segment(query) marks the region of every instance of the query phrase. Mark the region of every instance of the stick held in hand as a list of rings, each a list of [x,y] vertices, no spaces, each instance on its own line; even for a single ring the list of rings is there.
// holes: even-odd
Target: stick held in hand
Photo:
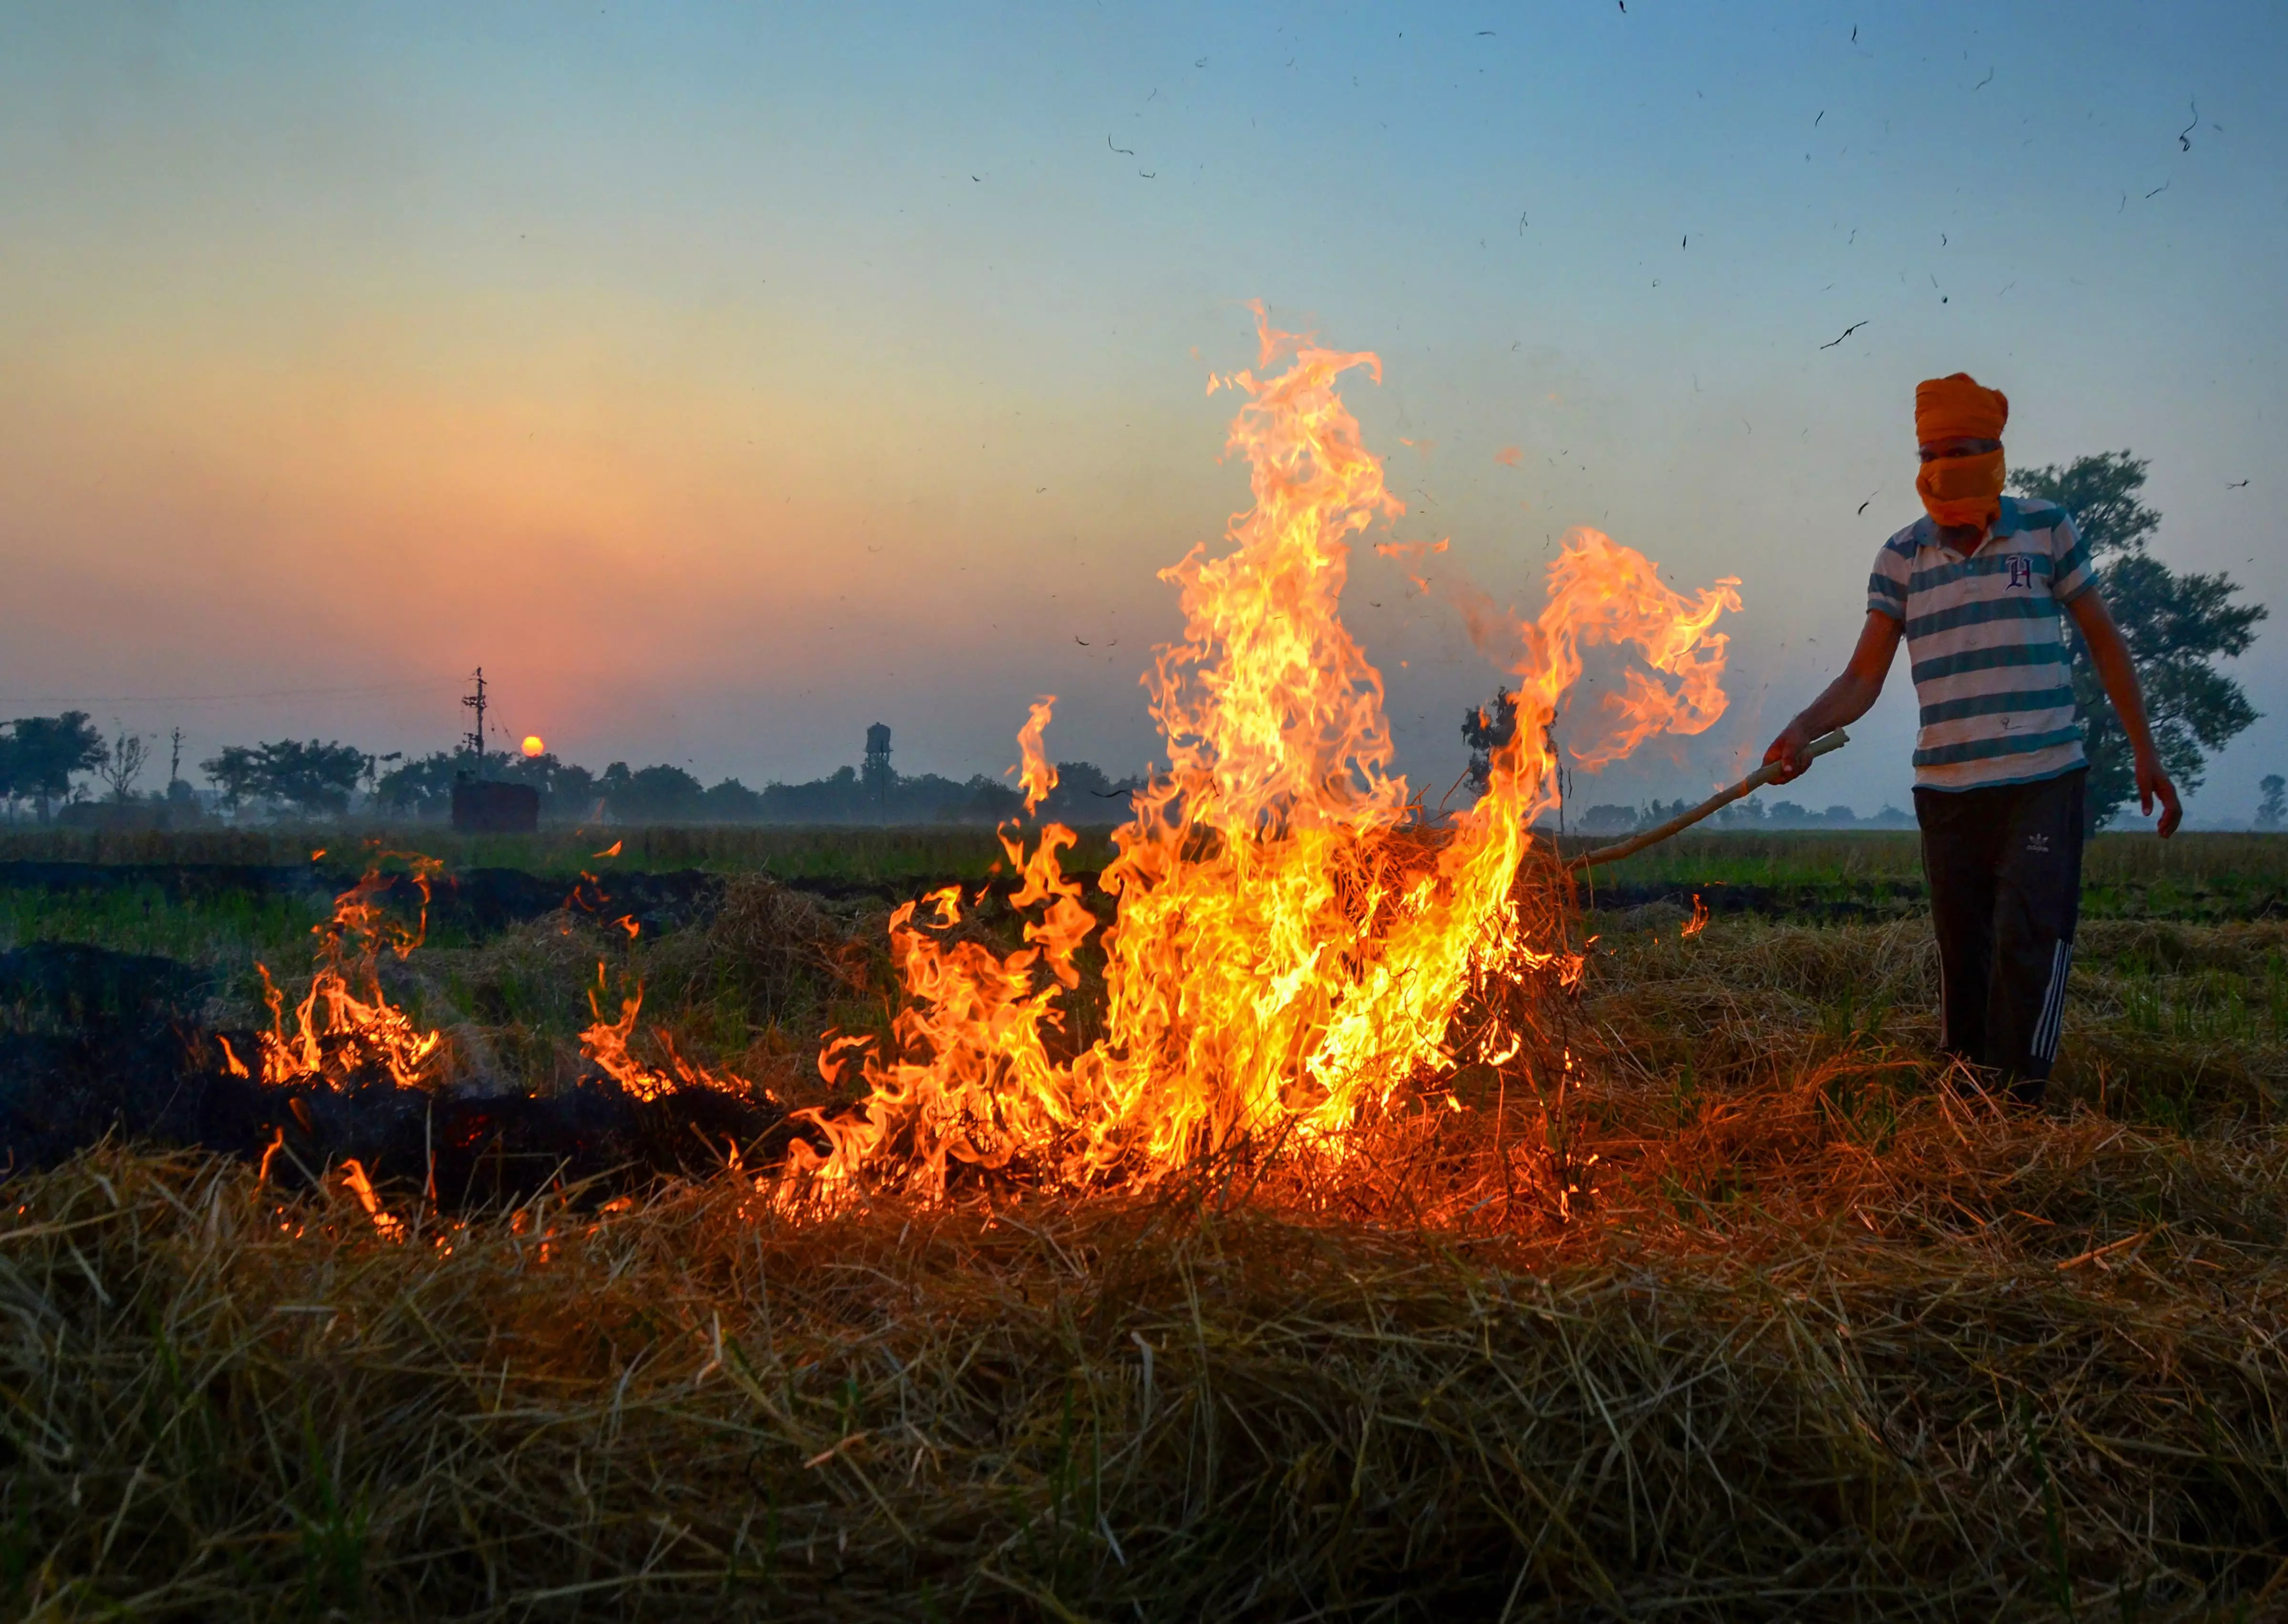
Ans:
[[[1784,770],[1781,763],[1772,762],[1687,812],[1621,842],[1601,847],[1572,859],[1567,867],[1576,869],[1617,860],[1656,844],[1768,784]],[[1848,734],[1839,727],[1806,746],[1799,759],[1806,765],[1815,757],[1839,749],[1848,741]]]

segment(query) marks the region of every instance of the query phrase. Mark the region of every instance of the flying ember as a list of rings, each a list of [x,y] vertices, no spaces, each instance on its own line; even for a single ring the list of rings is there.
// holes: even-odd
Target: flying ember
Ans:
[[[1338,614],[1354,535],[1403,513],[1335,386],[1355,367],[1379,381],[1379,360],[1273,330],[1259,313],[1262,370],[1212,381],[1245,395],[1227,442],[1250,463],[1253,504],[1232,520],[1219,557],[1199,546],[1161,575],[1179,590],[1187,629],[1144,676],[1170,762],[1139,795],[1100,883],[1117,911],[1096,939],[1105,959],[1101,1036],[1081,1047],[1067,1031],[1080,951],[1097,924],[1058,858],[1077,837],[1051,822],[1029,852],[1015,825],[1003,828],[1029,945],[1007,955],[953,934],[965,912],[957,886],[898,909],[889,932],[908,997],[886,1053],[864,1040],[830,1039],[819,1066],[832,1083],[855,1061],[867,1094],[851,1111],[802,1113],[827,1145],[791,1146],[779,1198],[798,1204],[869,1187],[940,1198],[962,1163],[1068,1186],[1139,1181],[1251,1137],[1342,1154],[1347,1135],[1410,1079],[1452,1069],[1449,1024],[1473,981],[1542,974],[1577,982],[1582,966],[1557,932],[1530,937],[1513,896],[1533,818],[1554,802],[1550,725],[1593,644],[1631,646],[1643,661],[1604,702],[1608,731],[1593,741],[1577,719],[1575,757],[1592,766],[1617,758],[1655,733],[1698,733],[1723,714],[1721,611],[1741,606],[1731,578],[1688,598],[1662,584],[1650,560],[1592,530],[1573,531],[1549,572],[1547,607],[1521,622],[1473,591],[1453,593],[1477,644],[1506,667],[1519,689],[1513,736],[1495,753],[1484,797],[1442,825],[1420,818],[1393,759],[1380,677]],[[1053,700],[1041,699],[1018,736],[1029,813],[1057,782],[1042,742]],[[1402,558],[1442,548],[1386,546]]]

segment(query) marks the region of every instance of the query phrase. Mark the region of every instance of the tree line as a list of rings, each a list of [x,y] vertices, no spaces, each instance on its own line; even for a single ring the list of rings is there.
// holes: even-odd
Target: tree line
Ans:
[[[543,817],[552,820],[642,823],[997,823],[1021,812],[1022,794],[1009,783],[980,773],[962,781],[934,774],[862,773],[848,765],[822,779],[751,788],[731,777],[709,786],[680,767],[611,763],[600,773],[548,753],[528,757],[441,751],[416,758],[369,753],[341,741],[284,740],[227,747],[199,764],[216,808],[233,814],[251,812],[321,820],[359,813],[425,820],[447,817],[456,780],[478,777],[528,785],[539,793]],[[125,733],[107,741],[83,711],[0,723],[0,805],[12,821],[21,807],[46,823],[60,804],[86,801],[89,778],[107,791],[97,798],[120,808],[161,804],[190,815],[199,804],[192,785],[171,774],[166,790],[146,797],[135,787],[150,758],[150,741]],[[1124,820],[1137,778],[1115,780],[1092,763],[1060,763],[1060,782],[1042,814],[1070,823],[1103,824]]]

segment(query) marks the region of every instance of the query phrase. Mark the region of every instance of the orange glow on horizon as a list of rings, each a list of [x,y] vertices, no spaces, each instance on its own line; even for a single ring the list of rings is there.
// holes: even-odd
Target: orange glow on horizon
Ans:
[[[521,742],[521,751],[526,757],[536,757],[543,754],[545,748],[544,741],[538,734],[526,736]]]

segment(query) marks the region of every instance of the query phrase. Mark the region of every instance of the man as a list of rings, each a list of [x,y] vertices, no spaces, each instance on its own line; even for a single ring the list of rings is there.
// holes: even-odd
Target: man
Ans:
[[[2145,814],[2160,801],[2159,837],[2171,836],[2182,817],[2176,791],[2158,763],[2130,654],[2093,580],[2087,552],[2065,512],[2052,503],[2003,496],[2006,397],[1959,373],[1918,384],[1915,413],[1922,467],[1916,484],[1927,514],[1885,543],[1870,581],[1867,618],[1846,670],[1773,741],[1764,759],[1783,765],[1782,783],[1804,771],[1803,749],[1816,736],[1861,717],[1877,701],[1903,632],[1920,706],[1914,795],[1940,955],[1942,1049],[1993,1073],[2019,1101],[2038,1104],[2058,1048],[2078,901],[2086,768],[2060,610],[2072,616],[2134,750],[2136,784]]]

